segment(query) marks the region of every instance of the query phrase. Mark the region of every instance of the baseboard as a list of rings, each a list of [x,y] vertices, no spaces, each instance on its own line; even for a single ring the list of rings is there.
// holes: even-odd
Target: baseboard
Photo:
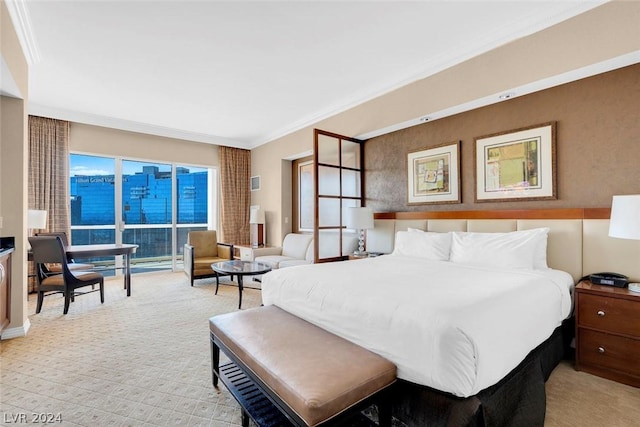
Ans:
[[[0,336],[0,340],[4,340],[26,336],[31,325],[29,319],[26,319],[25,323],[20,327],[10,328],[3,330]]]

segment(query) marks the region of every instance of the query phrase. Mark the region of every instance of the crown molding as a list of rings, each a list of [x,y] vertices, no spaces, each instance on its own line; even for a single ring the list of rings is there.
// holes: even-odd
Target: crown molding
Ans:
[[[419,117],[354,136],[354,138],[364,140],[379,136],[454,115],[522,96],[603,73],[635,64],[640,63],[640,51],[635,51],[624,55],[547,78],[518,87],[508,88],[496,93],[442,110],[423,114]],[[506,93],[512,94],[506,100],[499,97]]]
[[[29,103],[28,108],[29,115],[46,117],[78,123],[91,125],[157,136],[210,144],[228,146],[237,148],[250,149],[252,148],[251,144],[247,142],[218,136],[176,129],[155,125],[105,116],[91,114],[57,108],[33,103]]]
[[[32,27],[30,16],[27,6],[26,1],[22,0],[5,0],[5,3],[12,21],[24,54],[29,66],[39,63],[40,55]]]

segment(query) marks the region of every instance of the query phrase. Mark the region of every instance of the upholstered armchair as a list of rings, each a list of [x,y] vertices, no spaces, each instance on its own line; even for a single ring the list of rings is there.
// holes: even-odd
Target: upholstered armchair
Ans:
[[[184,246],[184,271],[190,281],[192,287],[195,279],[215,277],[218,282],[219,278],[218,273],[214,272],[211,267],[211,263],[233,259],[233,244],[221,243],[217,241],[217,234],[215,230],[208,230],[204,231],[192,231],[188,233],[187,243]]]
[[[283,268],[289,266],[304,264],[310,264],[314,262],[313,241],[313,234],[302,234],[290,233],[285,236],[281,247],[274,247],[253,249],[254,259],[257,262],[263,263],[268,265],[273,269]]]

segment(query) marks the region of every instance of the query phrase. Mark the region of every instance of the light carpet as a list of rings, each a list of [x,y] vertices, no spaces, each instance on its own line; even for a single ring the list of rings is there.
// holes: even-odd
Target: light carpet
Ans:
[[[223,278],[218,295],[214,295],[215,279],[198,280],[192,288],[183,273],[151,273],[132,276],[132,296],[127,298],[120,278],[106,280],[105,304],[101,305],[97,293],[77,297],[66,316],[62,314],[63,298],[58,295],[46,297],[41,314],[35,314],[35,295],[29,297],[31,329],[26,337],[2,341],[0,345],[0,422],[4,425],[16,425],[15,417],[25,414],[29,422],[33,413],[48,413],[60,417],[62,426],[150,426],[176,425],[199,426],[237,426],[241,424],[240,410],[232,396],[222,387],[218,391],[212,387],[208,323],[210,316],[237,310],[238,289]],[[635,425],[640,417],[640,390],[574,370],[569,363],[562,363],[553,373],[547,384],[547,427],[604,425],[621,427]],[[244,289],[243,308],[257,307],[261,304],[260,289]]]

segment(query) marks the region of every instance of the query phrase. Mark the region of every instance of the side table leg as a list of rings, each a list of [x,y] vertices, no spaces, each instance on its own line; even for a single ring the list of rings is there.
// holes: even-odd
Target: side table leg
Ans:
[[[239,298],[239,304],[238,309],[241,309],[242,300],[243,286],[243,275],[239,274],[238,275],[237,274],[238,278]]]

